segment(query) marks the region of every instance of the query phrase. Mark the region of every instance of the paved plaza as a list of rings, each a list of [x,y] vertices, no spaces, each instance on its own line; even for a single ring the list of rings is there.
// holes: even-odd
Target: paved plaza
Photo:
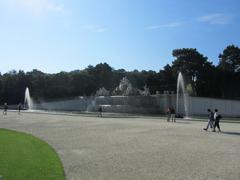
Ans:
[[[93,115],[68,115],[32,113],[23,113],[19,115],[15,112],[9,112],[7,116],[0,115],[0,128],[5,128],[30,133],[48,142],[58,153],[62,161],[65,171],[68,180],[240,180],[240,123],[221,123],[222,133],[206,132],[202,129],[206,126],[206,122],[200,121],[180,120],[175,123],[168,123],[165,119],[156,117],[144,117],[110,116],[100,118]]]

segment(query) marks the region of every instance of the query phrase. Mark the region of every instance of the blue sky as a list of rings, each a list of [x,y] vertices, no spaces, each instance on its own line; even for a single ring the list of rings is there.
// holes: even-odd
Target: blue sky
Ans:
[[[36,69],[51,73],[62,71],[68,71],[86,68],[89,64],[95,65],[101,62],[106,62],[114,68],[117,69],[123,68],[127,70],[153,70],[158,71],[168,63],[171,63],[174,59],[171,54],[173,49],[180,48],[197,48],[199,52],[207,56],[214,64],[218,64],[218,56],[227,45],[233,44],[240,46],[239,36],[240,37],[240,0],[204,0],[200,1],[196,0],[137,0],[0,0],[0,72],[4,73],[14,69],[19,70],[30,71]]]

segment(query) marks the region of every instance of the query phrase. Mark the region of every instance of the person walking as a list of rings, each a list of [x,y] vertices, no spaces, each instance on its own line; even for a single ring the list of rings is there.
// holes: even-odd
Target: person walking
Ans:
[[[222,116],[218,114],[218,109],[215,109],[214,115],[214,119],[215,123],[214,122],[213,132],[216,132],[215,128],[217,127],[219,132],[221,132],[220,125],[219,124],[221,117]]]
[[[210,128],[213,128],[214,126],[214,114],[211,110],[211,109],[206,110],[208,111],[208,123],[205,129],[204,127],[204,130],[207,131],[210,125]]]
[[[4,108],[3,115],[7,115],[8,106],[6,102],[4,104]]]

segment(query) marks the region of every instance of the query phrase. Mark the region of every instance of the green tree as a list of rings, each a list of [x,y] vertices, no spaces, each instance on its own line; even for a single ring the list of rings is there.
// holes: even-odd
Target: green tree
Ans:
[[[223,53],[219,55],[219,63],[218,67],[222,70],[225,71],[236,72],[240,72],[240,48],[236,46],[232,45],[228,45],[224,50]]]
[[[240,48],[236,46],[232,45],[228,45],[219,56],[218,75],[218,80],[219,88],[221,92],[221,97],[226,98],[233,98],[240,97],[240,86],[238,82],[239,82],[240,76]]]
[[[44,73],[36,69],[34,69],[30,72],[28,72],[26,73],[27,85],[29,87],[31,95],[34,99],[41,98],[43,98],[45,93],[45,91],[47,91],[49,87],[49,85],[47,85],[46,79],[47,74]]]
[[[189,48],[185,48],[181,49],[175,49],[172,54],[175,59],[172,64],[172,68],[176,75],[177,77],[178,72],[182,72],[183,73],[185,78],[186,84],[191,84],[192,88],[196,95],[208,96],[208,91],[210,91],[206,88],[210,83],[209,79],[213,76],[214,65],[213,67],[212,63],[208,62],[208,58],[204,56],[197,51],[197,49]]]
[[[92,78],[95,84],[95,88],[93,93],[95,94],[95,93],[98,89],[103,87],[107,89],[108,90],[112,90],[112,84],[114,83],[113,74],[113,68],[111,67],[106,63],[99,63],[101,64],[97,64],[95,67],[91,66],[87,66],[89,67],[85,69]]]

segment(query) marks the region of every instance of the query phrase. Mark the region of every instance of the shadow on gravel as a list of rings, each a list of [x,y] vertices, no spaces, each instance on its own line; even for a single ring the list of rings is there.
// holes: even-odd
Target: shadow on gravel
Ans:
[[[189,122],[185,122],[177,121],[174,123],[185,124],[192,124]]]
[[[95,117],[102,118],[126,118],[124,119],[129,118],[138,118],[140,117],[126,116],[114,116],[108,115],[104,115],[101,117],[97,116]]]
[[[240,136],[240,132],[222,132],[222,134],[233,135]]]

